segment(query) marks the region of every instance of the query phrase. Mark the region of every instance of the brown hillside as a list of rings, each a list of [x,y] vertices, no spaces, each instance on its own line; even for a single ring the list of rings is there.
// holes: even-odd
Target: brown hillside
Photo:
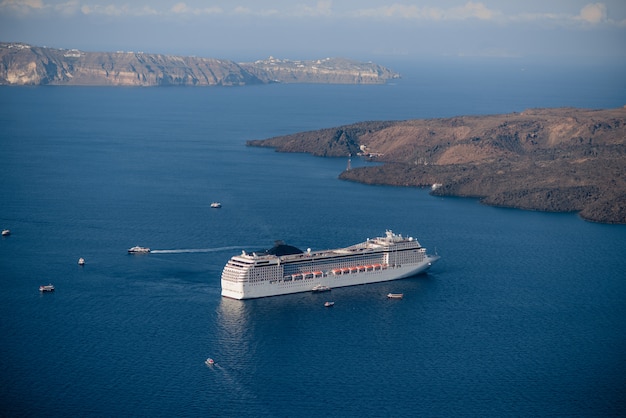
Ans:
[[[472,196],[481,198],[486,204],[544,211],[577,211],[587,220],[611,223],[626,223],[626,109],[594,110],[560,108],[556,109],[534,109],[512,114],[385,122],[364,122],[347,126],[268,139],[263,141],[249,141],[249,145],[274,147],[282,152],[306,152],[322,156],[343,156],[359,153],[366,158],[385,163],[381,166],[359,168],[342,173],[339,178],[367,183],[422,187],[441,184],[433,193],[439,195]]]

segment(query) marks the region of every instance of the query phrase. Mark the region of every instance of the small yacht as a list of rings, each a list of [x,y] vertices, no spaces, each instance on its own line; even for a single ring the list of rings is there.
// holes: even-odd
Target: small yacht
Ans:
[[[1,235],[3,236],[7,236],[11,235],[11,231],[8,229],[3,229]]]
[[[325,302],[324,306],[326,307],[330,307],[334,306],[335,302],[330,301],[326,301],[328,302]]]
[[[82,257],[78,259],[78,264],[82,266],[86,263],[85,262],[84,257],[83,259]]]
[[[213,208],[220,208],[222,207],[221,203],[217,202],[212,202],[214,203],[211,203],[210,207]]]
[[[135,246],[128,249],[128,253],[150,253],[150,248],[137,246]]]
[[[47,285],[43,285],[39,287],[39,291],[43,293],[46,292],[54,292],[55,289],[53,285],[51,284]]]

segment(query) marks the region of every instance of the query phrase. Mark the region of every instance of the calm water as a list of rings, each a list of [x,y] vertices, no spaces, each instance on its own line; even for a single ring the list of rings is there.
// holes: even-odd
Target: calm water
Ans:
[[[626,414],[626,256],[626,227],[586,223],[573,214],[551,214],[485,207],[473,199],[434,198],[426,190],[369,186],[337,181],[347,159],[324,159],[244,147],[245,140],[362,121],[508,112],[547,106],[616,107],[626,103],[626,85],[615,68],[549,68],[517,63],[495,66],[429,64],[414,69],[398,68],[406,77],[388,86],[323,86],[289,85],[207,89],[43,88],[0,88],[0,228],[11,228],[13,235],[0,239],[0,336],[0,416],[391,416],[585,416]],[[268,248],[277,238],[302,248],[318,249],[349,245],[383,233],[387,228],[414,237],[443,258],[427,275],[403,281],[332,290],[332,295],[301,294],[247,301],[221,299],[219,276],[228,258],[244,249]],[[128,256],[126,249],[137,244],[160,250],[145,256]],[[40,295],[37,286],[53,282],[56,293]],[[404,300],[386,300],[389,291],[405,293]],[[202,364],[209,355],[218,361],[211,369]],[[329,297],[337,303],[332,310],[322,306]],[[220,211],[208,207],[212,201],[223,202]],[[84,268],[77,265],[79,256],[87,259]]]

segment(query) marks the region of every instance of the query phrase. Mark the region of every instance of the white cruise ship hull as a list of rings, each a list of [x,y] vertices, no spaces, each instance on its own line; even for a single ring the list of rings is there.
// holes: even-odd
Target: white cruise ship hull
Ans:
[[[321,277],[316,277],[286,280],[282,279],[272,280],[262,280],[257,282],[233,281],[222,278],[221,282],[222,290],[222,296],[235,299],[250,299],[312,291],[315,286],[320,285],[336,288],[397,280],[415,276],[426,271],[435,262],[441,257],[427,254],[422,261],[416,264],[404,264],[396,267],[386,266],[377,270],[349,273],[338,275],[324,273]]]

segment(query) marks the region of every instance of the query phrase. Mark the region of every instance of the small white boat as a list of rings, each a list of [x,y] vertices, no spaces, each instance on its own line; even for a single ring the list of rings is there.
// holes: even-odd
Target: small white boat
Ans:
[[[78,259],[78,264],[82,266],[86,263],[85,262],[84,257],[83,259],[82,257]]]
[[[207,358],[207,361],[206,359],[205,363],[207,366],[211,366],[215,364],[215,361],[211,358]]]
[[[317,293],[326,292],[331,290],[331,288],[327,286],[319,284],[318,284],[311,289],[312,292]]]
[[[54,292],[55,289],[53,285],[51,284],[47,285],[43,285],[39,287],[39,291],[43,293],[46,292]]]
[[[387,298],[396,299],[401,299],[403,298],[403,294],[401,293],[389,293],[387,296]]]
[[[7,236],[11,235],[11,231],[8,229],[3,229],[1,235],[3,236]]]
[[[128,249],[128,253],[150,253],[150,248],[137,246],[135,246]]]
[[[324,306],[327,307],[333,307],[335,303],[336,302],[328,301],[326,302],[325,302]]]
[[[210,207],[213,208],[220,208],[222,207],[221,203],[217,202],[212,202],[214,203],[211,203]]]

